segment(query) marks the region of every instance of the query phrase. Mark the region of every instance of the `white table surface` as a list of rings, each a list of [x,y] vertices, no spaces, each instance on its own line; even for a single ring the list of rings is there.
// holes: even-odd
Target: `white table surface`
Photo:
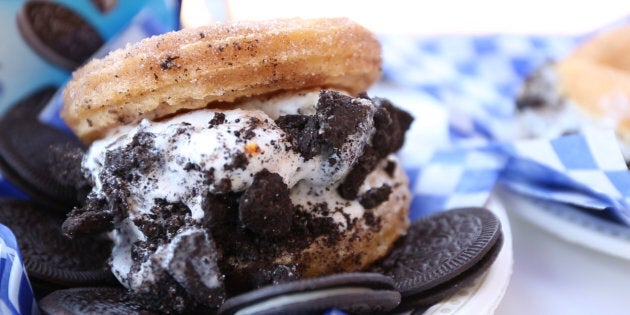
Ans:
[[[630,261],[608,255],[561,239],[525,220],[513,210],[507,209],[513,236],[514,268],[509,287],[495,314],[501,315],[538,314],[630,314]]]
[[[347,16],[378,33],[428,35],[462,33],[477,34],[501,32],[515,34],[580,34],[599,27],[630,14],[630,1],[622,0],[476,0],[412,0],[365,1],[361,0],[329,0],[307,1],[277,0],[256,1],[252,0],[184,0],[183,10],[188,19],[183,19],[187,27],[205,23],[209,20],[240,19],[263,19],[300,16],[302,17]]]

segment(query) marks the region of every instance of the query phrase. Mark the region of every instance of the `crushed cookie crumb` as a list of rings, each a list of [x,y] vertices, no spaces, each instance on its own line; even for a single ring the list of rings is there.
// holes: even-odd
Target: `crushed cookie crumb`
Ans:
[[[167,70],[172,68],[175,67],[179,68],[181,66],[180,65],[174,62],[176,60],[180,58],[179,56],[167,56],[160,64],[161,69],[163,70]]]

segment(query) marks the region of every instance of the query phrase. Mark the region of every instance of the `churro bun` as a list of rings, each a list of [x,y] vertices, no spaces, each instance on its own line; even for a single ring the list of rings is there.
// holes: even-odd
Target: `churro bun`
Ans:
[[[529,78],[517,99],[517,103],[522,124],[522,133],[527,136],[555,136],[580,130],[585,126],[598,126],[615,130],[626,160],[630,159],[630,59],[626,56],[630,55],[630,24],[603,31],[585,41],[567,56],[559,60],[547,63],[540,68]]]
[[[365,91],[379,77],[381,64],[380,45],[373,34],[361,26],[345,18],[303,20],[295,19],[219,24],[183,30],[149,38],[138,43],[113,52],[103,59],[93,60],[75,72],[64,93],[64,107],[60,115],[81,140],[87,143],[101,137],[112,127],[139,121],[143,118],[158,119],[182,111],[212,106],[225,107],[227,103],[246,98],[282,91],[315,87],[341,89],[353,94]]]

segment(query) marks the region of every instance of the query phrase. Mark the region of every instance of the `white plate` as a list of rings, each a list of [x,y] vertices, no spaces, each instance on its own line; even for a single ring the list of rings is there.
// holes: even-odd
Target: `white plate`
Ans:
[[[562,239],[599,252],[627,260],[630,260],[630,228],[588,214],[568,205],[529,198],[511,191],[505,188],[501,188],[498,195],[501,201],[510,212]]]
[[[512,235],[504,205],[496,198],[491,198],[486,207],[495,213],[501,221],[504,240],[503,246],[496,260],[486,273],[472,283],[449,298],[433,306],[423,313],[425,315],[432,315],[493,314],[505,294],[508,287],[512,272],[513,264]]]

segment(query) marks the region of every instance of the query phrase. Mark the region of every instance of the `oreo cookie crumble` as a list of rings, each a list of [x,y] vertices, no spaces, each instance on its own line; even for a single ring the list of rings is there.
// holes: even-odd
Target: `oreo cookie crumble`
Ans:
[[[374,116],[374,121],[375,131],[372,137],[372,141],[371,145],[367,144],[363,154],[359,159],[358,163],[354,165],[350,172],[338,189],[340,195],[345,198],[351,200],[356,198],[361,185],[369,173],[375,168],[379,161],[383,159],[388,155],[398,151],[404,143],[405,137],[405,132],[410,128],[413,118],[409,113],[395,107],[389,100],[375,97],[374,101],[378,108]]]
[[[290,231],[294,207],[290,198],[288,187],[283,181],[281,176],[264,169],[255,175],[252,185],[243,193],[238,202],[239,219],[246,228],[257,234],[269,237],[280,237],[285,235]]]
[[[347,143],[350,136],[356,133],[363,133],[367,128],[365,122],[371,114],[369,107],[360,105],[360,100],[329,90],[322,90],[320,94],[315,115],[286,115],[278,118],[275,123],[290,135],[293,148],[307,160],[326,151],[339,151]]]
[[[377,206],[383,202],[389,199],[389,197],[392,191],[391,186],[385,184],[381,186],[376,188],[372,188],[367,191],[358,197],[359,203],[367,209],[371,209]]]

